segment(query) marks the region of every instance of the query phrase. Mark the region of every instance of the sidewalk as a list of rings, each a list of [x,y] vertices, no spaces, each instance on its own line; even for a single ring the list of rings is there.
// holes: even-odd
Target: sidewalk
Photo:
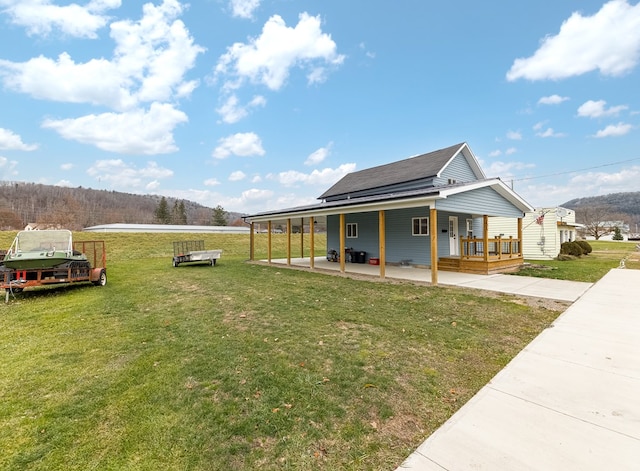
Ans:
[[[635,291],[640,285],[640,270],[613,269],[574,303],[547,329],[536,338],[466,404],[422,444],[397,470],[422,471],[505,470],[568,471],[640,470],[640,301]]]

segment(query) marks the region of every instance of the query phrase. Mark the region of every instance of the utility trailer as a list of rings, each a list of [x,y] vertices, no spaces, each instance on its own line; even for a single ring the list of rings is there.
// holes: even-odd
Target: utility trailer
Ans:
[[[181,241],[173,242],[173,248],[174,252],[173,259],[173,266],[177,267],[182,263],[188,263],[199,264],[206,263],[212,266],[215,266],[217,261],[221,256],[223,250],[205,250],[204,240],[191,240],[189,241]]]
[[[12,268],[5,266],[4,260],[0,260],[0,289],[5,289],[5,302],[9,302],[9,295],[21,292],[26,288],[33,288],[60,284],[91,283],[97,286],[104,286],[107,282],[105,241],[78,241],[73,243],[73,252],[86,255],[86,260],[72,260],[55,266],[43,268]],[[1,258],[5,254],[0,254]]]

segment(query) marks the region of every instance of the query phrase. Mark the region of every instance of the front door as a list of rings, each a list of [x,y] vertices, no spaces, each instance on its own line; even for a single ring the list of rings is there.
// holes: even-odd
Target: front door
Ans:
[[[449,235],[450,253],[451,256],[459,256],[459,251],[458,228],[458,216],[449,216],[449,228],[448,233]]]

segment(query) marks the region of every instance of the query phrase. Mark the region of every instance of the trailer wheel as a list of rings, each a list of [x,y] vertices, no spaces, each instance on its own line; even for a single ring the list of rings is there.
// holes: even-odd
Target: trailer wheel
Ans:
[[[178,267],[179,263],[174,257],[172,264],[173,264],[173,267]]]
[[[107,277],[105,269],[101,270],[99,276],[97,280],[93,282],[94,285],[99,286],[105,286],[107,283]]]

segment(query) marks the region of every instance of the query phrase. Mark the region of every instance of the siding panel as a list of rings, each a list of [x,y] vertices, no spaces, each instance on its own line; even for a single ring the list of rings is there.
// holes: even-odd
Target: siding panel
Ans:
[[[477,179],[472,170],[468,162],[462,153],[458,153],[450,163],[446,167],[439,178],[434,179],[435,185],[446,185],[449,179],[452,179],[458,182],[467,182],[476,181]]]

